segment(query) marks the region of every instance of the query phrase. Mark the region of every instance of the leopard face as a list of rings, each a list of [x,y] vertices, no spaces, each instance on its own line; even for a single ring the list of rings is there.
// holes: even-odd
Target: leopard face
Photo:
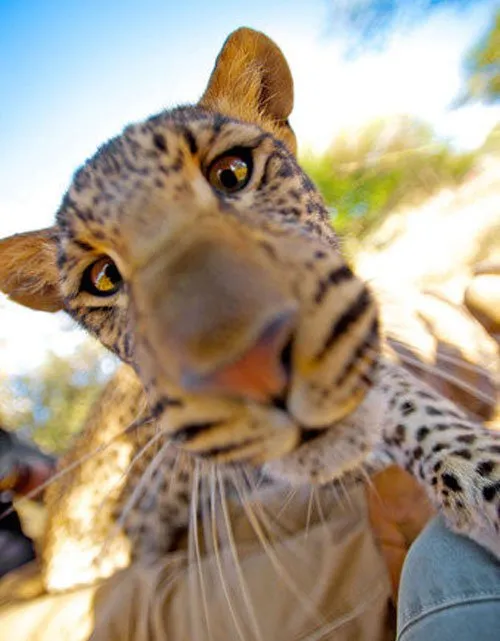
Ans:
[[[293,451],[325,430],[335,431],[335,424],[358,405],[369,389],[378,347],[377,309],[368,289],[344,263],[322,199],[284,144],[262,128],[198,107],[182,107],[127,128],[122,136],[105,145],[76,175],[57,216],[57,240],[61,290],[68,313],[138,372],[163,432],[183,450],[218,461],[250,461],[258,464]],[[245,177],[234,187],[239,172]]]

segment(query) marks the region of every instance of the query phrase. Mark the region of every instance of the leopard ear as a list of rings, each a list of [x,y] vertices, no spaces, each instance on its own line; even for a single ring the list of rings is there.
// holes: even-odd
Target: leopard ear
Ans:
[[[283,141],[296,154],[296,138],[287,120],[293,108],[293,79],[287,62],[283,54],[276,44],[263,34],[248,28],[240,28],[229,35],[218,56],[207,87],[199,103],[202,107],[242,120],[254,122]]]
[[[33,309],[42,311],[55,312],[63,309],[63,301],[58,287],[57,251],[54,228],[48,228],[42,230],[19,234],[0,240],[0,291],[7,295],[11,300]]]

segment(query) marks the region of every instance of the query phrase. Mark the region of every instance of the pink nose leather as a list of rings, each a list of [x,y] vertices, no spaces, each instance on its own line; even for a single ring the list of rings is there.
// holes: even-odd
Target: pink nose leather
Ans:
[[[208,375],[196,379],[186,376],[187,387],[198,391],[219,393],[229,395],[242,397],[259,402],[265,402],[280,394],[283,390],[287,382],[287,373],[281,362],[281,354],[290,336],[294,313],[282,313],[265,327],[251,347],[234,360],[222,366]]]

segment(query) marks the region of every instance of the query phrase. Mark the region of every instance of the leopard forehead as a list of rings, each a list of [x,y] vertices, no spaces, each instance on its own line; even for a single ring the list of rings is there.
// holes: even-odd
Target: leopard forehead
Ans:
[[[254,165],[255,182],[250,194],[220,195],[210,189],[210,195],[219,210],[230,204],[252,205],[252,223],[258,222],[255,213],[268,218],[279,217],[279,225],[302,226],[316,235],[325,238],[330,245],[336,245],[336,239],[330,226],[328,213],[317,190],[283,143],[254,124],[239,121],[207,110],[198,106],[186,106],[163,112],[141,123],[128,126],[121,135],[106,143],[76,174],[57,215],[57,219],[66,251],[69,241],[77,241],[81,248],[97,245],[106,250],[106,244],[120,237],[123,223],[130,219],[131,209],[143,227],[148,224],[147,218],[139,213],[154,199],[165,206],[163,214],[168,216],[168,206],[180,201],[193,190],[193,185],[216,157],[233,149],[245,148],[255,152]]]

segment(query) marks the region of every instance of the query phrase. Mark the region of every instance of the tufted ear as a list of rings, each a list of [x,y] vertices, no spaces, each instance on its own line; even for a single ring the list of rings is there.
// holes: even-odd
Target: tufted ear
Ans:
[[[11,300],[33,309],[51,312],[55,312],[63,309],[63,302],[58,285],[57,252],[54,227],[16,235],[0,240],[0,291],[7,295]]]
[[[283,54],[276,44],[263,34],[248,28],[240,28],[229,35],[218,56],[207,87],[199,103],[207,108],[238,119],[254,122],[272,133],[286,144],[292,152],[296,154],[296,138],[287,120],[293,108],[293,81],[289,67]]]

